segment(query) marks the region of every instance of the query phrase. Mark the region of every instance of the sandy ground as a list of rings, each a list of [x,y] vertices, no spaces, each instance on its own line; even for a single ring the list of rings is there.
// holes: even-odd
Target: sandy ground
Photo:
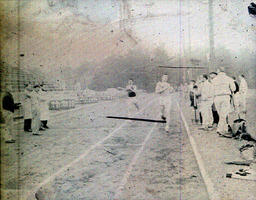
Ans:
[[[219,194],[220,199],[227,200],[242,200],[240,199],[255,200],[256,198],[256,181],[252,181],[232,179],[226,178],[226,173],[229,173],[237,171],[240,169],[245,169],[248,167],[242,166],[228,165],[224,162],[235,161],[240,161],[244,160],[239,151],[239,148],[243,145],[249,143],[243,140],[237,140],[226,138],[221,137],[216,134],[216,131],[203,131],[199,129],[199,126],[192,124],[193,112],[191,108],[189,108],[188,103],[183,101],[181,104],[183,108],[182,110],[188,124],[192,137],[195,139],[197,148],[203,160],[206,171],[214,186],[214,192]],[[254,137],[256,136],[255,126],[256,114],[255,110],[256,106],[255,98],[256,98],[256,90],[250,90],[248,95],[247,102],[247,116],[246,116],[248,124],[247,125],[248,132]]]
[[[44,132],[42,136],[33,136],[22,131],[22,124],[16,127],[19,137],[20,143],[6,145],[2,141],[2,193],[5,199],[35,199],[35,191],[40,199],[58,199],[62,200],[81,199],[91,200],[122,199],[143,199],[147,200],[160,199],[184,199],[207,200],[208,195],[179,114],[178,107],[174,104],[172,112],[173,120],[170,133],[164,133],[163,124],[144,122],[132,122],[121,120],[106,119],[105,115],[127,116],[127,105],[126,98],[109,102],[102,102],[95,104],[89,104],[73,111],[64,112],[53,116],[49,122],[50,129]],[[156,119],[158,115],[158,105],[153,95],[139,95],[141,110],[133,116]]]

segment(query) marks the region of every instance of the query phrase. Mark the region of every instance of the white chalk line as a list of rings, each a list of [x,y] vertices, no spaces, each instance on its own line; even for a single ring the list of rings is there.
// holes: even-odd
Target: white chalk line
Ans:
[[[199,167],[200,172],[203,178],[208,194],[210,200],[220,200],[220,196],[217,192],[214,187],[214,185],[211,179],[206,171],[205,167],[204,162],[199,152],[195,141],[191,133],[185,118],[183,113],[178,102],[176,102],[181,115],[182,120],[184,124],[188,137],[194,153],[196,159]]]
[[[114,129],[114,127],[99,127],[101,128],[93,127],[87,127],[83,128],[51,128],[51,130],[61,130],[76,131],[80,131],[78,130],[84,131],[85,129],[89,130],[94,129],[100,130],[98,129],[103,129],[103,130],[107,128],[110,129]],[[28,158],[36,154],[37,154],[40,149],[37,149],[32,152],[23,156],[23,159]],[[61,143],[59,142],[65,141],[74,136],[70,134],[70,135],[63,137],[60,139],[56,141],[55,142]],[[75,111],[75,109],[71,110],[70,110],[67,112]],[[82,109],[86,108],[85,107],[84,105],[83,107],[79,107]],[[127,144],[130,146],[133,144]],[[125,127],[120,127],[121,129]],[[137,146],[139,145],[135,145],[133,146]],[[41,135],[44,136],[44,135],[45,134]],[[128,121],[127,122],[128,124]]]
[[[25,194],[25,197],[30,197],[30,195],[35,195],[33,194],[43,186],[50,182],[55,178],[61,174],[63,172],[81,160],[86,156],[93,150],[97,147],[102,144],[108,139],[111,137],[124,126],[129,122],[127,121],[126,121],[123,123],[117,128],[107,136],[103,139],[93,145],[82,154],[79,157],[68,164],[59,169],[58,171],[51,175],[42,182],[36,186],[36,187]],[[136,115],[140,114],[142,112],[148,107],[155,101],[154,97],[144,108],[136,113],[134,114]]]
[[[153,126],[143,142],[141,147],[136,153],[132,159],[132,160],[125,173],[123,177],[121,182],[120,182],[119,186],[115,192],[114,200],[118,200],[123,191],[125,186],[136,163],[140,155],[143,151],[146,145],[152,134],[154,129],[156,126],[156,124],[153,125],[155,126]]]
[[[104,147],[121,147],[136,146],[141,146],[144,144],[137,144],[128,143],[124,144],[103,144]]]

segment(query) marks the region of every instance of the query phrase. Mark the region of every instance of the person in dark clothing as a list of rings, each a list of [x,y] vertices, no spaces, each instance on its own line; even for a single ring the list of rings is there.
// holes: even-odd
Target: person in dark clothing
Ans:
[[[213,120],[213,124],[217,125],[219,121],[219,116],[217,111],[215,107],[215,104],[213,104],[212,107]]]
[[[236,88],[234,92],[232,93],[230,97],[231,97],[230,100],[231,105],[233,106],[234,110],[237,110],[237,103],[239,96],[238,98],[239,94],[238,96],[239,88],[239,86],[238,82],[237,82],[235,77],[232,77],[234,81],[235,87]]]
[[[16,104],[15,105],[13,96],[8,89],[6,85],[6,88],[3,89],[6,91],[1,92],[1,111],[4,122],[4,129],[3,129],[5,141],[7,143],[15,143],[15,139],[13,135],[13,118],[14,110],[18,108],[19,107],[18,104]]]
[[[234,79],[235,86],[236,88],[234,92],[232,93],[237,94],[235,93],[239,92],[239,86],[238,82],[237,82],[235,77],[231,77]]]
[[[191,107],[195,107],[195,96],[194,91],[195,81],[193,80],[190,81],[189,89],[189,93],[190,105]]]
[[[250,3],[250,5],[248,7],[248,11],[249,15],[251,15],[256,16],[256,4],[254,2]]]

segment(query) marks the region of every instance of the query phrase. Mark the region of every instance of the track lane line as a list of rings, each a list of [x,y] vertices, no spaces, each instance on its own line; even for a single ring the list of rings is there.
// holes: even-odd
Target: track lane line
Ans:
[[[34,196],[35,192],[58,176],[63,172],[81,160],[86,156],[93,150],[97,147],[101,145],[108,139],[111,137],[118,131],[127,124],[128,124],[128,121],[126,121],[123,123],[118,127],[114,130],[107,136],[103,139],[94,144],[82,154],[77,158],[68,164],[59,169],[58,171],[51,175],[42,182],[40,183],[34,188],[28,192],[24,194],[26,200],[31,198],[34,199]],[[145,107],[141,110],[135,113],[135,115],[137,115],[141,113],[153,103],[153,102],[157,99],[153,97],[149,103],[147,103]]]
[[[121,182],[120,182],[119,186],[115,192],[114,199],[115,200],[119,200],[121,195],[128,180],[135,165],[139,157],[143,151],[152,134],[154,129],[155,129],[156,125],[155,123],[154,125],[151,129],[147,135],[140,148],[136,153],[132,159],[131,162],[128,167],[123,177]]]
[[[179,109],[182,120],[184,125],[191,145],[196,159],[199,167],[200,172],[203,178],[208,194],[210,200],[221,200],[219,193],[218,193],[214,187],[214,185],[205,168],[204,162],[202,157],[199,152],[195,141],[192,135],[191,134],[189,127],[182,111],[178,102],[176,101],[178,109]]]

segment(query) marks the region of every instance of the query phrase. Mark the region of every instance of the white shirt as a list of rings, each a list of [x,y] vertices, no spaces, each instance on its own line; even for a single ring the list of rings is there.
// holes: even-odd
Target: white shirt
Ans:
[[[46,102],[48,98],[47,97],[47,92],[42,90],[41,88],[38,93],[37,92],[40,102]]]
[[[166,96],[170,95],[170,94],[173,90],[173,89],[170,85],[169,83],[165,82],[158,82],[156,86],[155,92],[161,95],[162,96]]]
[[[212,84],[207,80],[206,81],[202,83],[200,88],[201,98],[202,101],[212,101],[214,96],[214,88]]]
[[[33,90],[31,93],[31,95],[32,99],[31,97],[32,102],[32,106],[39,106],[39,100],[40,102],[39,95],[39,94]]]
[[[134,92],[138,89],[137,88],[136,85],[127,85],[126,88],[126,90],[130,90]]]
[[[212,82],[214,89],[214,95],[217,96],[227,95],[231,95],[231,92],[235,91],[236,87],[235,86],[234,81],[231,77],[227,76],[224,72],[220,72],[212,81]]]

